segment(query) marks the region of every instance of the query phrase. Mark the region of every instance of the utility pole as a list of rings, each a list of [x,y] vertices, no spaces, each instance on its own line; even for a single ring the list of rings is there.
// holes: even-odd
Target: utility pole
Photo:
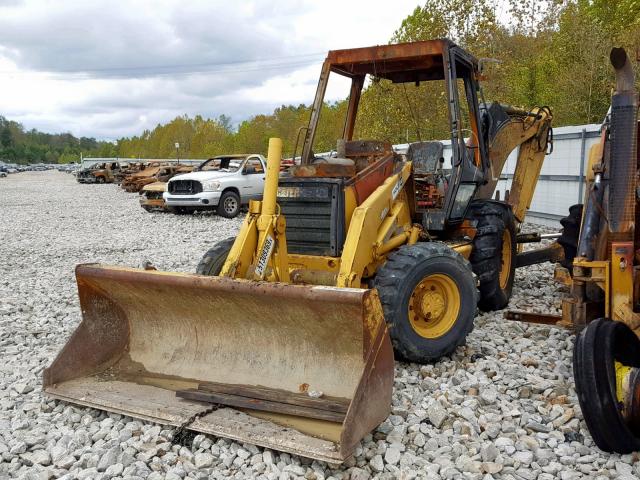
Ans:
[[[180,144],[179,142],[175,142],[176,154],[177,163],[179,163],[179,150]]]

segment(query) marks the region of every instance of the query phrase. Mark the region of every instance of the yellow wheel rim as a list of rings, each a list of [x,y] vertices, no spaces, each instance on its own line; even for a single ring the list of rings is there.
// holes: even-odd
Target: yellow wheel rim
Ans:
[[[503,235],[502,247],[501,266],[499,277],[499,284],[501,289],[504,290],[506,289],[508,285],[511,272],[512,258],[512,239],[510,231],[507,229],[505,229]]]
[[[408,312],[408,317],[413,330],[422,337],[431,339],[443,336],[452,328],[456,321],[461,307],[461,298],[457,285],[450,276],[443,274],[434,274],[426,277],[415,287],[409,299]]]
[[[625,398],[628,392],[629,388],[629,375],[631,374],[632,368],[624,365],[617,361],[615,361],[616,389],[616,397],[619,403],[624,404]]]

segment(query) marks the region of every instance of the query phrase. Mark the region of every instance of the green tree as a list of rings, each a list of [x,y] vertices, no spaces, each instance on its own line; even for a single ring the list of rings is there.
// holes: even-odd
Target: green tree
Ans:
[[[7,148],[13,145],[13,136],[10,129],[8,127],[4,127],[0,132],[0,144],[5,148]]]

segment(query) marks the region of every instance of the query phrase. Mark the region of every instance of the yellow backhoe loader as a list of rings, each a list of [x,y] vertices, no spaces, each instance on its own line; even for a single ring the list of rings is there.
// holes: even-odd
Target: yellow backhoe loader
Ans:
[[[450,353],[464,341],[472,326],[478,300],[482,308],[502,308],[509,300],[517,258],[516,242],[550,139],[551,112],[545,107],[526,111],[478,101],[478,60],[447,39],[329,52],[322,69],[299,164],[280,176],[281,140],[270,139],[263,201],[252,201],[238,236],[215,245],[203,258],[194,275],[91,264],[76,267],[83,321],[44,375],[44,391],[55,398],[338,463],[350,455],[358,442],[390,413],[395,355],[410,361],[425,362]],[[445,168],[442,142],[416,142],[401,156],[387,142],[352,140],[358,105],[367,74],[390,84],[410,85],[433,82],[444,87],[451,137],[451,169]],[[312,154],[329,73],[345,76],[352,81],[344,132],[334,155],[324,158]],[[512,187],[505,201],[492,200],[497,181],[510,152],[520,147]]]
[[[640,304],[640,229],[636,228],[640,221],[638,172],[640,167],[640,157],[637,146],[640,124],[638,120],[638,97],[631,63],[624,49],[613,49],[610,58],[616,73],[616,88],[609,113],[603,124],[601,142],[590,151],[584,208],[573,206],[568,222],[575,239],[568,242],[572,247],[571,278],[571,293],[563,302],[563,322],[580,331],[574,346],[573,368],[577,394],[585,421],[596,445],[604,451],[624,453],[640,450]]]

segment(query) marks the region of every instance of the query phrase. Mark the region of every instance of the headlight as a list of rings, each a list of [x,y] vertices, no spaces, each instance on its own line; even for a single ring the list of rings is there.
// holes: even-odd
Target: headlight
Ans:
[[[202,182],[203,191],[217,191],[220,187],[220,182],[218,181],[204,181],[206,182]]]

